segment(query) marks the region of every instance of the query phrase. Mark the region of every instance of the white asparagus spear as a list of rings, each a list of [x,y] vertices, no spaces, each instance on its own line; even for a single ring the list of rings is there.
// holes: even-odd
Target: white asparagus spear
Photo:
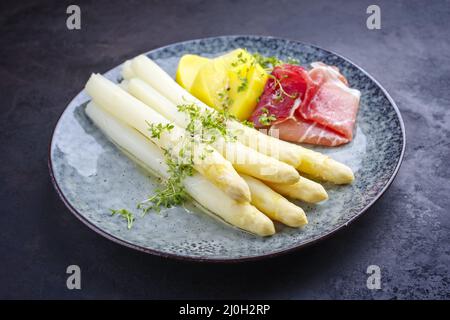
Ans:
[[[241,174],[249,186],[252,198],[252,204],[272,219],[283,223],[292,227],[301,227],[308,223],[305,213],[302,209],[289,201],[278,193],[273,190],[262,182],[252,177]]]
[[[255,150],[244,145],[237,141],[227,141],[219,135],[213,145],[215,149],[221,153],[225,158],[231,162],[237,171],[260,179],[266,181],[277,183],[291,184],[297,182],[300,176],[294,167],[287,164],[276,159],[260,153]],[[176,105],[158,92],[142,80],[136,78],[132,78],[122,82],[121,87],[165,117],[167,119],[174,122],[182,128],[186,128],[190,121],[189,116],[177,109]]]
[[[267,182],[265,182],[268,186],[277,192],[281,194],[290,198],[295,199],[301,200],[310,203],[317,203],[328,199],[328,195],[326,191],[322,185],[318,183],[308,179],[302,176],[299,181],[293,184],[278,184]]]
[[[131,66],[131,62],[132,61],[128,60],[124,62],[122,66],[122,75],[125,79],[129,79],[135,77],[137,77],[136,76],[133,71]]]
[[[234,200],[197,172],[192,176],[186,177],[183,182],[187,192],[201,207],[205,208],[227,222],[246,231],[262,236],[268,236],[274,234],[275,230],[272,221],[256,208],[247,202],[238,202]],[[167,165],[165,164],[163,152],[154,144],[137,131],[120,121],[110,114],[90,101],[86,108],[86,112],[90,119],[117,145],[128,153],[136,160],[152,173],[164,178],[168,177]]]
[[[312,176],[338,184],[343,184],[350,183],[355,179],[352,170],[343,164],[334,160],[323,154],[307,149],[295,144],[289,143],[267,135],[256,130],[248,127],[236,121],[229,121],[229,129],[233,130],[237,136],[240,142],[260,152],[270,156],[278,157],[278,159],[295,167],[300,171],[307,173]],[[143,54],[131,60],[132,74],[138,77],[146,82],[177,105],[185,103],[188,101],[197,103],[202,109],[211,108],[205,104],[178,85],[171,77],[154,62]]]
[[[93,74],[86,84],[86,90],[93,99],[95,103],[140,132],[162,148],[168,151],[175,157],[179,156],[180,152],[186,148],[185,131],[174,124],[171,131],[162,131],[159,138],[154,138],[149,130],[149,124],[161,124],[166,125],[172,123],[137,99],[132,96],[115,84],[98,74]],[[225,159],[216,151],[212,148],[203,144],[198,143],[192,145],[193,153],[192,159],[194,168],[231,197],[238,201],[250,201],[250,192],[246,183],[238,174],[232,166],[230,162]]]

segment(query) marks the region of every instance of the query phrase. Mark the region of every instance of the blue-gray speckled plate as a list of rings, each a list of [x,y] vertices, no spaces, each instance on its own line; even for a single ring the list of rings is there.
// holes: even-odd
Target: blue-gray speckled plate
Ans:
[[[315,148],[349,165],[355,171],[356,179],[352,185],[344,186],[326,185],[330,200],[314,206],[302,204],[310,223],[302,229],[294,229],[277,225],[277,235],[265,238],[254,236],[220,223],[191,206],[171,208],[160,214],[149,214],[142,218],[138,217],[132,229],[128,230],[121,217],[110,215],[109,208],[125,208],[134,209],[137,203],[151,194],[156,185],[155,181],[111,144],[84,114],[84,107],[89,98],[83,90],[71,101],[56,125],[50,147],[49,167],[55,187],[66,205],[77,217],[95,231],[116,242],[138,250],[163,256],[202,261],[240,261],[272,256],[305,246],[324,238],[345,226],[372,205],[390,185],[401,163],[405,145],[404,127],[398,108],[384,89],[370,76],[360,68],[341,56],[317,47],[294,41],[269,37],[251,36],[225,36],[177,43],[151,51],[147,54],[173,76],[179,59],[183,54],[192,53],[207,56],[216,56],[240,46],[265,55],[275,55],[281,58],[294,57],[299,59],[304,66],[316,60],[337,66],[347,78],[351,86],[360,90],[362,94],[360,109],[358,114],[356,136],[352,142],[340,148]],[[120,65],[105,74],[108,78],[116,82],[119,77]]]

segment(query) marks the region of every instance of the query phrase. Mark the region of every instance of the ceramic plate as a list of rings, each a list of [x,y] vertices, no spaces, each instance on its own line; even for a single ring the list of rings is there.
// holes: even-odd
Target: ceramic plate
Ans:
[[[225,36],[183,42],[169,45],[146,53],[174,77],[179,57],[191,53],[212,57],[240,47],[266,55],[275,55],[282,59],[294,56],[305,66],[314,61],[321,61],[338,67],[347,78],[351,86],[361,91],[361,102],[357,120],[356,136],[352,142],[342,147],[334,148],[315,148],[350,166],[354,170],[356,179],[353,184],[346,186],[325,185],[329,195],[329,201],[316,205],[299,204],[307,211],[309,224],[301,230],[276,224],[277,232],[274,236],[263,238],[249,234],[219,222],[190,205],[168,209],[159,214],[152,213],[136,220],[132,229],[128,230],[120,216],[110,216],[109,208],[127,208],[132,211],[138,202],[149,196],[157,185],[156,181],[120,152],[90,121],[84,113],[85,104],[89,99],[84,89],[73,99],[62,114],[55,128],[50,147],[49,167],[54,184],[63,201],[75,215],[92,229],[110,239],[126,246],[146,252],[163,256],[202,261],[240,261],[272,256],[300,248],[325,238],[358,217],[374,203],[389,186],[398,170],[404,152],[405,138],[403,123],[398,109],[388,94],[370,75],[347,59],[324,49],[294,41],[270,37],[250,36]],[[106,73],[106,77],[116,82],[120,79],[120,65]]]

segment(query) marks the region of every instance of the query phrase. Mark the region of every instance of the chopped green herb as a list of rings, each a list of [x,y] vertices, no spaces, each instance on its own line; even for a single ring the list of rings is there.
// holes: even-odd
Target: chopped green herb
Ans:
[[[162,181],[162,186],[156,189],[155,194],[144,201],[138,204],[138,208],[144,211],[144,215],[151,210],[158,212],[163,208],[169,208],[184,203],[189,198],[182,181],[188,176],[192,176],[194,172],[192,163],[184,163],[183,159],[174,159],[166,150],[164,153],[166,163],[168,167],[169,178]]]
[[[272,99],[277,102],[281,102],[284,101],[284,96],[282,90],[277,90],[273,96]]]
[[[299,65],[300,62],[299,59],[294,58],[290,57],[288,57],[286,61],[287,64],[295,65]]]
[[[275,67],[286,63],[289,64],[299,65],[299,60],[294,58],[290,57],[285,61],[282,60],[274,56],[264,56],[258,53],[254,53],[253,56],[258,63],[265,69],[269,72]]]
[[[258,53],[254,53],[253,56],[255,58],[256,62],[260,64],[264,69],[270,69],[270,70],[279,65],[283,64],[283,61],[274,56],[264,56]]]
[[[251,128],[254,128],[254,123],[250,121],[247,120],[243,120],[241,123]]]
[[[227,109],[221,111],[207,110],[202,111],[195,103],[179,105],[177,107],[179,111],[187,113],[189,116],[189,122],[185,129],[190,133],[191,137],[196,137],[197,141],[208,144],[215,142],[217,138],[216,133],[228,140],[232,138],[228,132],[226,123],[229,119],[234,118],[228,111]]]
[[[243,53],[241,51],[237,56],[237,60],[233,61],[231,64],[232,67],[236,67],[243,64],[247,63],[247,61],[248,61],[246,57],[243,57]]]
[[[292,94],[288,94],[284,89],[279,79],[277,78],[273,75],[269,75],[269,78],[271,78],[274,80],[275,88],[279,87],[276,95],[274,99],[277,101],[278,101],[282,100],[283,96],[284,95],[292,99],[296,99],[298,97],[298,93]]]
[[[127,210],[125,209],[110,209],[111,211],[111,215],[113,216],[117,214],[118,214],[124,218],[126,220],[128,229],[132,229],[131,228],[135,219],[133,214]]]
[[[199,143],[204,143],[208,145],[214,143],[219,135],[228,140],[234,140],[238,139],[227,131],[226,122],[233,117],[225,110],[220,112],[212,110],[202,110],[194,103],[187,103],[177,106],[178,110],[185,113],[189,116],[189,122],[186,128],[188,135],[178,151],[178,157],[173,157],[169,151],[164,150],[165,160],[168,167],[169,177],[162,181],[162,186],[156,190],[155,194],[144,201],[138,204],[138,209],[143,210],[144,214],[151,210],[159,212],[161,208],[169,208],[184,203],[189,197],[183,185],[183,180],[188,176],[192,176],[194,172],[192,147]],[[160,124],[154,125],[149,124],[151,134],[153,138],[160,138],[162,132],[166,130],[169,131],[173,129],[174,125],[164,125]],[[213,148],[207,147],[204,154],[199,155],[200,159],[204,160],[208,153],[214,152]]]
[[[218,92],[217,95],[219,99],[220,103],[221,106],[223,110],[228,110],[229,108],[233,103],[234,102],[233,99],[231,99],[229,92],[230,91],[230,87],[228,86],[223,90]]]
[[[162,132],[166,131],[170,132],[174,127],[174,125],[172,124],[166,124],[164,125],[160,123],[156,124],[152,124],[146,121],[149,127],[149,131],[151,132],[151,137],[154,138],[160,139],[161,135]]]
[[[240,79],[241,82],[237,89],[237,92],[241,92],[246,90],[248,87],[248,79],[245,77],[241,78]]]
[[[192,155],[188,146],[183,145],[178,152],[178,158],[173,158],[167,150],[164,150],[165,159],[168,169],[169,177],[162,181],[162,187],[157,189],[156,190],[155,194],[146,200],[138,204],[138,209],[142,209],[145,215],[150,210],[160,211],[161,206],[162,207],[170,208],[169,207],[180,204],[186,200],[187,196],[182,181],[185,177],[193,174],[193,170]],[[175,126],[172,124],[152,124],[147,122],[152,138],[160,139],[163,132],[166,131],[170,132]]]
[[[262,108],[261,110],[262,112],[258,120],[262,125],[267,126],[277,119],[275,115],[269,113],[269,110],[266,108]]]

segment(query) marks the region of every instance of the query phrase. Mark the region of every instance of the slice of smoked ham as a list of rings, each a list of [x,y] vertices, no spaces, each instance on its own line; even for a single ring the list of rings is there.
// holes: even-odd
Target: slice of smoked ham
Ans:
[[[308,104],[303,104],[296,110],[301,118],[311,121],[333,130],[339,133],[349,140],[353,138],[353,130],[359,105],[360,95],[359,91],[348,87],[347,81],[339,72],[337,68],[318,62],[312,64],[313,69],[309,73],[310,78],[319,88]]]
[[[337,68],[320,63],[312,63],[313,69],[308,72],[302,67],[290,65],[284,65],[275,67],[257,106],[250,119],[254,124],[256,128],[267,127],[260,123],[259,119],[263,113],[274,115],[277,119],[272,122],[269,132],[276,135],[283,140],[302,143],[306,143],[329,146],[336,146],[349,142],[352,138],[352,134],[359,103],[359,91],[348,88],[346,79],[340,74]]]
[[[277,119],[270,124],[280,123],[289,118],[293,118],[296,110],[300,105],[304,98],[311,81],[306,70],[299,66],[285,64],[274,68],[261,96],[259,100],[258,104],[250,118],[256,128],[266,127],[260,123],[259,119],[264,112],[275,116]]]
[[[305,120],[301,120],[290,118],[281,123],[275,124],[270,127],[268,134],[277,137],[283,140],[295,142],[329,146],[336,146],[347,143],[350,141],[341,135],[318,124],[313,122],[309,122]]]

